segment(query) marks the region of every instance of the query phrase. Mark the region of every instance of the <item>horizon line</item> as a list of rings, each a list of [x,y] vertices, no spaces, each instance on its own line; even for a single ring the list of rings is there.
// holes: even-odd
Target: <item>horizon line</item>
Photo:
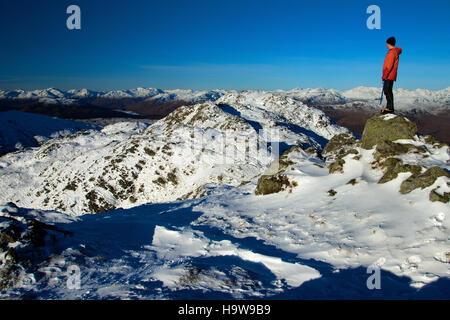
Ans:
[[[288,89],[284,89],[280,88],[276,89],[257,89],[253,88],[237,89],[224,89],[220,88],[208,89],[199,89],[176,87],[178,88],[167,88],[151,86],[148,87],[142,86],[133,87],[117,89],[103,89],[105,90],[90,89],[86,87],[79,88],[63,89],[54,86],[31,89],[24,89],[20,88],[10,89],[6,89],[0,88],[0,91],[8,92],[19,91],[29,92],[36,91],[41,91],[53,89],[62,92],[67,92],[73,90],[79,91],[83,90],[87,90],[93,92],[101,93],[105,93],[113,91],[129,91],[137,89],[153,89],[165,91],[180,90],[189,90],[194,92],[205,91],[235,91],[239,92],[248,91],[265,91],[269,92],[284,91],[290,91],[298,89],[300,90],[317,89],[323,89],[329,91],[333,90],[343,92],[348,91],[359,88],[370,88],[381,89],[381,87],[371,86],[366,86],[362,85],[360,86],[352,87],[349,89],[337,89],[330,87],[301,87],[299,86]],[[439,89],[434,89],[422,88],[418,87],[414,89],[408,89],[401,87],[396,88],[395,90],[402,89],[408,91],[424,90],[435,91],[442,91],[450,88],[450,86]]]

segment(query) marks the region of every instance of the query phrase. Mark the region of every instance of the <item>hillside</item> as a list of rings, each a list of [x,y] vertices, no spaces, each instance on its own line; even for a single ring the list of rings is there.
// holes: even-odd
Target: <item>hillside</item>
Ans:
[[[300,145],[305,149],[311,148],[321,150],[332,136],[348,131],[331,122],[321,111],[309,107],[294,99],[272,93],[262,93],[255,95],[230,93],[215,102],[207,102],[179,108],[163,119],[151,125],[137,122],[121,123],[107,126],[100,130],[91,130],[80,132],[58,139],[50,140],[39,147],[19,154],[10,154],[0,158],[1,187],[0,201],[13,202],[20,206],[44,209],[52,209],[77,215],[102,212],[117,208],[127,208],[150,202],[162,202],[196,198],[211,192],[219,185],[237,186],[262,173],[273,158],[292,145]]]
[[[49,140],[66,136],[82,130],[99,130],[98,126],[87,124],[80,122],[71,121],[35,114],[16,111],[7,111],[5,112],[0,112],[0,156],[9,152],[15,151],[30,147],[36,147]]]
[[[449,298],[449,230],[450,158],[448,146],[428,136],[418,136],[416,125],[403,117],[388,115],[373,117],[368,121],[361,139],[357,140],[347,132],[338,130],[322,149],[313,152],[300,144],[285,149],[280,156],[264,162],[254,177],[234,187],[232,183],[222,183],[211,193],[196,199],[137,205],[131,208],[117,209],[95,215],[75,216],[61,212],[21,208],[12,203],[1,206],[2,250],[3,296],[20,298],[57,299],[163,299],[230,298],[315,299],[319,298],[386,299]],[[145,128],[121,128],[127,132],[134,132],[128,137],[122,135],[122,140],[165,132],[174,142],[181,137],[186,125],[252,133],[256,119],[265,119],[255,111],[266,103],[266,109],[276,108],[276,103],[268,105],[268,101],[291,103],[274,96],[227,96],[227,102],[241,101],[243,105],[233,104],[235,110],[231,116],[229,106],[209,103],[180,109],[156,125]],[[367,288],[368,267],[381,269],[381,288],[372,290]],[[66,269],[79,270],[79,288],[68,289]],[[190,161],[185,151],[180,159],[185,167]],[[118,134],[119,128],[115,126],[107,129]],[[267,120],[261,127],[275,124]],[[27,161],[33,161],[32,154],[28,154]]]

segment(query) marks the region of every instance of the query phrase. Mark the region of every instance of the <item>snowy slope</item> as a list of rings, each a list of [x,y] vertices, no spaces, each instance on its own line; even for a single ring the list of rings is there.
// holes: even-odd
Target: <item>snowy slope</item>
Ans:
[[[54,237],[42,248],[35,249],[34,268],[21,265],[19,280],[14,287],[0,293],[3,297],[53,299],[141,299],[282,298],[286,299],[343,298],[409,299],[420,298],[448,299],[450,295],[449,206],[441,202],[429,202],[428,193],[439,186],[445,192],[450,192],[448,177],[438,178],[431,186],[403,195],[398,192],[400,184],[409,174],[401,173],[396,179],[384,184],[376,183],[384,172],[374,165],[374,149],[366,150],[356,147],[359,158],[352,154],[345,156],[344,173],[329,174],[326,161],[298,149],[289,154],[290,165],[284,171],[297,185],[289,190],[265,196],[255,196],[257,178],[236,188],[223,186],[214,194],[199,199],[157,204],[146,204],[133,208],[116,210],[97,215],[75,217],[54,211],[24,210],[9,204],[2,205],[0,217],[22,219],[31,217],[53,226],[59,232],[49,231]],[[427,168],[436,165],[449,169],[449,150],[447,146],[430,145],[418,137],[413,140],[397,141],[427,148],[425,154],[409,153],[402,158],[413,166],[419,164]],[[367,281],[371,273],[367,267],[381,268],[381,290],[368,290]],[[81,272],[79,288],[67,287],[67,269],[74,266]],[[25,239],[14,243],[18,251],[31,247]],[[39,253],[46,250],[54,253],[48,258],[42,257]]]
[[[8,111],[4,112],[0,112],[0,155],[13,151],[22,149],[28,147],[36,147],[45,142],[51,139],[63,137],[81,130],[87,130],[91,129],[98,130],[99,127],[85,123],[72,121],[36,114],[27,113],[18,111]]]
[[[12,201],[21,206],[45,209],[53,209],[78,215],[90,212],[101,212],[117,208],[127,208],[150,202],[173,201],[177,199],[195,198],[210,192],[219,185],[236,186],[261,174],[269,163],[282,151],[292,145],[302,145],[305,149],[312,146],[320,151],[332,135],[348,131],[331,122],[322,112],[289,98],[266,92],[253,95],[231,93],[216,103],[208,102],[180,108],[165,118],[148,127],[141,123],[121,123],[104,127],[101,131],[91,130],[48,141],[40,147],[23,153],[3,156],[0,160],[1,190],[0,199],[5,202]]]
[[[315,108],[309,107],[298,99],[285,94],[277,92],[257,91],[245,91],[240,93],[234,92],[229,93],[216,100],[216,104],[224,104],[232,106],[241,116],[251,121],[256,121],[263,124],[267,127],[286,124],[289,128],[293,128],[287,124],[293,124],[301,128],[314,132],[327,139],[331,139],[336,134],[347,132],[347,130],[332,123],[328,117],[321,111]]]

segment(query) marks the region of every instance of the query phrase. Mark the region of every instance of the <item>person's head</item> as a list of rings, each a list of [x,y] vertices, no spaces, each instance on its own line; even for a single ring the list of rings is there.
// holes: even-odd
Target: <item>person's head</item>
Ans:
[[[390,49],[394,48],[396,43],[396,41],[395,37],[391,37],[387,39],[386,44],[387,48]]]

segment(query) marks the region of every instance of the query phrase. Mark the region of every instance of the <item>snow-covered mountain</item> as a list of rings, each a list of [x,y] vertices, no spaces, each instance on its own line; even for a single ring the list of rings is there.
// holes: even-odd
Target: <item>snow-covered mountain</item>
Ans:
[[[0,205],[0,226],[2,233],[0,268],[5,276],[0,279],[0,297],[54,299],[191,299],[195,298],[350,299],[403,299],[422,298],[449,299],[450,277],[449,229],[450,161],[449,148],[430,137],[416,136],[417,128],[409,121],[395,115],[377,116],[372,127],[393,128],[371,136],[368,129],[360,141],[318,116],[319,112],[286,95],[263,92],[224,95],[218,103],[208,102],[181,108],[152,126],[124,123],[104,128],[100,133],[91,132],[56,140],[45,147],[1,158],[1,191],[7,191],[1,202],[16,201]],[[259,148],[273,141],[255,128],[267,130],[272,127],[287,128],[279,137],[280,142],[299,140],[297,145],[286,150],[280,158],[260,157],[250,151],[246,160],[237,160],[246,148],[244,141],[261,136]],[[90,200],[110,200],[116,195],[121,208],[95,215],[78,216],[83,210],[76,203],[84,203],[84,191]],[[200,191],[202,197],[162,203],[143,203],[153,196],[167,200],[200,185],[211,187],[219,180],[212,192]],[[323,131],[331,135],[336,133],[321,154],[304,149]],[[143,196],[131,206],[119,196],[132,194],[135,180],[143,185]],[[48,191],[48,209],[62,204],[58,211],[46,211],[35,191],[41,192],[42,184]],[[286,118],[298,113],[297,123],[307,122],[311,129],[295,130],[301,127]],[[257,193],[263,181],[269,182],[269,192]],[[292,111],[283,114],[275,113],[281,105]],[[236,152],[225,153],[219,149],[222,144]],[[226,132],[229,138],[224,145],[219,137]],[[13,193],[29,193],[30,201]],[[72,203],[76,204],[71,210],[62,210]],[[222,158],[233,154],[230,163]],[[314,136],[314,126],[322,127]],[[24,188],[27,183],[34,184],[32,189]]]
[[[85,88],[78,90],[73,89],[67,91],[67,97],[74,99],[92,98],[100,96],[101,94],[100,92],[92,91]]]
[[[432,113],[447,112],[450,107],[450,87],[446,89],[435,91],[423,89],[418,89],[411,91],[400,88],[394,90],[394,99],[395,107],[398,111],[405,112],[421,112]],[[381,94],[381,88],[358,87],[344,92],[342,94],[345,98],[346,103],[336,107],[347,108],[354,106],[360,102],[358,108],[375,110],[380,109],[379,102]],[[383,95],[383,99],[385,102],[385,98]]]
[[[333,89],[317,88],[313,89],[309,88],[304,89],[300,88],[296,88],[285,92],[289,95],[293,96],[306,102],[310,104],[331,104],[342,103],[346,101],[346,99],[340,91]]]
[[[236,186],[261,174],[277,154],[292,145],[301,145],[304,149],[312,147],[320,151],[331,137],[347,130],[332,123],[324,113],[286,95],[268,92],[234,93],[225,94],[221,99],[178,108],[166,117],[150,126],[140,123],[123,123],[107,126],[100,130],[88,130],[57,139],[49,140],[41,146],[22,153],[6,155],[0,159],[0,171],[2,175],[0,200],[7,202],[11,201],[21,206],[45,209],[53,209],[78,215],[91,212],[101,212],[116,208],[127,208],[150,202],[160,202],[194,198],[204,194],[220,185]],[[257,156],[265,150],[273,154]]]
[[[215,100],[226,92],[222,90],[204,90],[200,91],[175,89],[173,90],[165,90],[154,88],[144,88],[140,87],[135,89],[125,90],[97,91],[92,91],[85,88],[80,90],[72,89],[66,91],[52,88],[41,90],[24,91],[20,89],[11,91],[0,91],[0,99],[16,99],[14,100],[27,99],[38,100],[42,102],[60,104],[67,104],[78,103],[83,99],[92,99],[96,98],[115,99],[131,98],[142,99],[147,99],[164,102],[178,100],[185,101],[191,103],[202,102],[208,100]]]
[[[52,139],[59,138],[72,134],[81,130],[99,130],[101,127],[85,123],[60,119],[58,118],[12,110],[10,111],[0,112],[0,155],[13,151],[20,150],[29,147],[36,147],[45,142]]]
[[[0,91],[0,99],[33,99],[48,103],[67,104],[78,103],[83,100],[96,98],[117,99],[129,98],[154,100],[159,102],[182,101],[189,103],[197,103],[209,100],[214,101],[228,93],[237,93],[236,91],[218,90],[205,90],[199,91],[174,89],[176,90],[165,90],[153,88],[139,88],[134,89],[97,92],[86,89],[65,91],[52,88],[41,90],[26,91],[22,90],[6,91]],[[379,108],[379,100],[381,93],[381,88],[367,87],[359,87],[346,91],[341,91],[333,89],[317,88],[313,89],[309,88],[304,89],[298,88],[286,91],[277,89],[274,93],[283,94],[300,100],[309,105],[331,105],[336,108],[350,109],[355,108],[372,111]],[[407,90],[401,88],[394,90],[396,108],[403,112],[421,112],[436,113],[448,111],[450,104],[450,87],[445,89],[436,91],[423,89]]]
[[[330,119],[321,111],[315,108],[308,106],[295,96],[288,95],[283,92],[255,91],[245,91],[240,93],[236,92],[231,92],[216,100],[216,104],[224,104],[232,107],[233,111],[237,114],[244,117],[248,120],[264,123],[268,126],[276,126],[282,123],[282,126],[289,127],[295,131],[292,125],[298,126],[298,130],[303,131],[310,131],[330,140],[333,136],[346,130],[331,124]]]
[[[373,87],[358,87],[353,89],[345,91],[341,91],[321,88],[315,89],[304,89],[298,88],[287,91],[278,91],[297,98],[310,105],[317,106],[330,106],[334,108],[346,110],[358,110],[372,111],[381,109],[379,103],[382,89]],[[394,90],[394,97],[396,110],[404,113],[413,112],[436,113],[449,111],[450,103],[450,87],[445,89],[436,91],[423,89],[417,89],[412,91],[400,88]],[[385,98],[383,95],[383,103],[385,104]]]

